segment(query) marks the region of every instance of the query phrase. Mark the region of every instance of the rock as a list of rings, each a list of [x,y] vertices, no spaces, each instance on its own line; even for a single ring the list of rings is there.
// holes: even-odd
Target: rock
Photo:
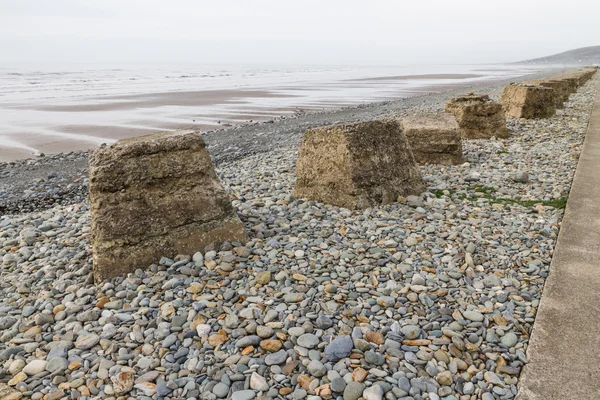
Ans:
[[[23,395],[22,393],[11,388],[5,384],[4,383],[0,383],[0,400],[19,400]]]
[[[257,346],[260,342],[261,341],[260,337],[259,337],[255,335],[250,335],[244,337],[240,339],[236,342],[236,346],[239,348],[244,348],[250,346]]]
[[[223,383],[219,382],[213,387],[212,392],[218,398],[226,398],[229,392],[229,386]]]
[[[19,359],[16,359],[11,362],[9,367],[8,370],[9,374],[14,375],[22,371],[26,364],[27,363],[23,360]]]
[[[118,395],[122,395],[128,393],[133,389],[134,381],[134,377],[132,372],[123,371],[111,377],[111,381],[113,385],[114,393]]]
[[[196,329],[198,336],[202,338],[202,337],[206,336],[210,333],[211,329],[211,326],[207,324],[198,324],[196,327]]]
[[[33,360],[28,363],[22,370],[24,373],[30,376],[38,374],[44,371],[46,367],[47,363],[47,361],[43,360]]]
[[[480,313],[476,311],[471,310],[467,310],[462,313],[465,318],[471,321],[478,322],[480,322],[484,320],[484,316]]]
[[[422,114],[405,117],[402,121],[403,130],[409,142],[414,157],[417,163],[422,164],[443,164],[447,165],[460,164],[464,162],[461,136],[456,119],[453,115],[445,113],[438,113],[436,114]]]
[[[476,94],[452,98],[446,102],[445,111],[454,115],[459,126],[462,138],[471,139],[487,139],[492,137],[503,138],[508,138],[508,132],[506,124],[506,119],[501,105],[491,100],[488,95],[474,95]]]
[[[444,371],[440,373],[436,376],[436,380],[439,384],[444,386],[448,386],[452,385],[453,381],[453,377],[451,372],[449,371]]]
[[[330,389],[334,392],[340,393],[344,393],[343,392],[347,384],[346,382],[343,378],[339,377],[332,380],[330,385]]]
[[[361,383],[357,382],[349,382],[344,390],[343,395],[343,400],[358,400],[362,395],[365,388],[365,385]]]
[[[555,94],[554,89],[532,84],[523,83],[521,84],[512,84],[505,87],[500,100],[507,117],[532,119],[537,118],[549,118],[554,116],[556,112],[555,99],[554,101]]]
[[[354,346],[352,338],[348,336],[338,336],[330,343],[326,346],[325,351],[326,356],[327,360],[332,361],[338,361],[350,355]]]
[[[266,365],[276,365],[283,364],[286,360],[288,356],[287,357],[287,352],[284,350],[280,350],[279,352],[273,353],[267,355],[264,360]]]
[[[75,346],[77,349],[86,350],[91,348],[98,344],[101,338],[97,335],[92,333],[88,333],[78,337],[77,341],[75,342]]]
[[[512,179],[514,182],[521,183],[525,183],[529,182],[529,176],[527,172],[521,171],[517,171],[514,175],[513,173]]]
[[[173,256],[177,254],[189,254],[211,243],[229,241],[245,242],[246,238],[243,226],[217,176],[200,134],[192,131],[178,131],[119,140],[115,144],[91,150],[89,156],[89,188],[93,245],[93,269],[96,282],[131,272],[138,268],[145,268],[163,256]]]
[[[266,272],[261,272],[257,274],[256,279],[257,283],[261,285],[265,285],[269,283],[271,280],[271,272],[269,271],[264,271]]]
[[[300,336],[299,336],[297,340],[298,345],[306,348],[311,349],[315,347],[319,344],[319,340],[315,335],[311,334],[304,334]]]
[[[320,316],[316,319],[315,324],[319,329],[321,329],[325,330],[331,328],[333,325],[333,321],[328,317],[324,315],[318,315]]]
[[[501,343],[508,348],[514,347],[518,342],[518,338],[516,334],[512,332],[507,332],[501,339]]]
[[[254,390],[241,390],[233,393],[230,398],[232,400],[251,400],[255,398],[256,394]]]
[[[376,384],[374,384],[364,390],[362,396],[364,400],[381,400],[383,397],[384,392],[381,386]]]
[[[155,394],[156,392],[156,384],[149,382],[140,382],[142,383],[137,383],[134,385],[134,389],[135,388],[142,392],[145,396],[151,396]]]
[[[264,350],[270,352],[275,352],[279,351],[282,347],[282,345],[281,341],[273,339],[274,340],[262,340],[260,343],[260,347]]]
[[[312,375],[319,378],[323,376],[327,373],[327,369],[326,368],[320,361],[316,360],[312,360],[308,365],[307,368],[308,372]]]
[[[55,357],[48,361],[45,367],[45,370],[48,371],[52,373],[65,371],[69,365],[69,361],[67,359],[58,357]]]
[[[255,372],[253,372],[250,379],[250,388],[260,392],[264,392],[268,391],[270,387],[264,377],[261,376]]]
[[[371,364],[379,366],[383,365],[385,362],[385,356],[382,355],[371,350],[365,353],[365,361],[369,364]]]
[[[421,330],[420,326],[414,325],[407,325],[401,328],[402,335],[403,334],[404,335],[406,339],[412,340],[416,339],[420,336]]]
[[[365,369],[358,367],[360,368],[356,368],[352,373],[352,380],[358,382],[362,382],[367,378],[368,374],[368,373]]]
[[[303,137],[297,160],[294,197],[314,200],[350,209],[363,208],[394,202],[400,196],[419,194],[424,191],[424,184],[419,170],[412,155],[408,142],[397,121],[371,121],[352,124],[338,125],[309,129]]]

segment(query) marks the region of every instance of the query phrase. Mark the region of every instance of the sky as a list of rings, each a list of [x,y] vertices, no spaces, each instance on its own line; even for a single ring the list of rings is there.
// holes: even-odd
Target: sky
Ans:
[[[600,1],[594,0],[338,0],[0,0],[0,64],[36,63],[40,64],[89,63],[101,64],[162,63],[331,65],[394,65],[509,62],[544,56],[580,47],[600,44]]]

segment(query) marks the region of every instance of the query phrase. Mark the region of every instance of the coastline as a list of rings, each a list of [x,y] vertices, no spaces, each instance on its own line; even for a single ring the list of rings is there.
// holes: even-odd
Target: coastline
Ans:
[[[438,93],[467,85],[482,85],[495,83],[499,78],[492,75],[474,74],[425,74],[382,76],[351,79],[345,79],[341,76],[330,82],[294,82],[290,85],[278,84],[262,86],[257,82],[248,87],[194,90],[193,84],[190,89],[167,91],[145,89],[143,93],[102,94],[96,90],[86,94],[65,92],[60,96],[61,88],[47,89],[49,98],[42,95],[45,91],[31,92],[28,96],[42,96],[18,99],[18,95],[7,92],[0,100],[0,162],[26,158],[42,153],[49,154],[72,151],[81,151],[122,138],[178,129],[189,129],[208,131],[223,127],[272,120],[282,117],[293,117],[297,115],[325,111],[335,111],[341,108],[368,105],[374,102],[393,101],[426,93]]]

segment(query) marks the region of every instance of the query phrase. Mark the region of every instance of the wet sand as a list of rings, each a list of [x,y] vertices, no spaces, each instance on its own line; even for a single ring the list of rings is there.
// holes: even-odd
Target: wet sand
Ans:
[[[463,79],[484,77],[484,75],[472,74],[425,74],[421,75],[412,75],[390,76],[368,78],[352,79],[347,81],[371,81],[394,80],[414,80],[437,79]]]
[[[294,116],[377,101],[395,100],[427,93],[437,93],[464,85],[472,79],[484,76],[475,74],[427,74],[423,75],[403,75],[334,81],[324,86],[306,85],[283,85],[272,88],[253,88],[182,91],[70,98],[57,100],[51,99],[34,102],[0,102],[0,126],[0,161],[7,161],[35,156],[41,153],[49,154],[90,149],[103,143],[111,143],[119,139],[146,134],[181,129],[193,129],[206,132],[237,125],[273,120],[282,116]],[[419,80],[432,80],[436,83],[410,84]],[[490,77],[486,80],[477,80],[477,84],[498,80]],[[451,81],[441,83],[439,79]]]

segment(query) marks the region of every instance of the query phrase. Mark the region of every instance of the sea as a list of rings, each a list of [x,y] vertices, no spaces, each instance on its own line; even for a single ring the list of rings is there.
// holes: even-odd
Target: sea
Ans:
[[[521,76],[537,71],[540,67],[517,65],[416,65],[382,66],[319,66],[145,65],[0,65],[0,161],[31,157],[43,153],[82,150],[125,137],[184,128],[211,130],[233,125],[267,120],[282,116],[399,98],[440,91],[453,86],[472,84]]]

